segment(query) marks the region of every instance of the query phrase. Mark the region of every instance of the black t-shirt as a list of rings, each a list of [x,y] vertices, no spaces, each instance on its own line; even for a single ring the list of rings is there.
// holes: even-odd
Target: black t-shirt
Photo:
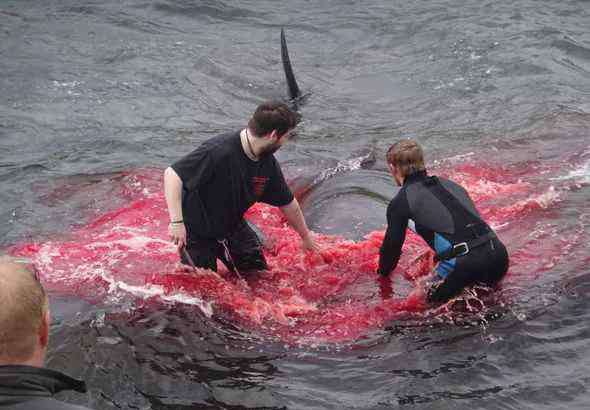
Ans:
[[[217,136],[206,141],[194,151],[174,163],[172,167],[183,182],[183,217],[192,235],[204,238],[213,238],[222,239],[235,229],[250,206],[259,201],[275,206],[285,206],[293,200],[293,195],[286,183],[280,167],[273,155],[268,155],[257,161],[253,161],[247,157],[242,147],[239,131]]]

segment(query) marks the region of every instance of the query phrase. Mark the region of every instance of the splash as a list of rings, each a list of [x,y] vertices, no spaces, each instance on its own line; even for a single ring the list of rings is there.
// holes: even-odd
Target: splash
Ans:
[[[358,339],[400,317],[446,314],[457,300],[431,311],[425,305],[420,280],[432,270],[432,254],[419,237],[410,233],[404,247],[404,253],[392,281],[379,279],[375,273],[378,263],[378,251],[385,232],[375,230],[356,242],[341,237],[317,234],[317,240],[322,249],[319,255],[301,252],[299,237],[289,227],[278,209],[261,204],[254,205],[245,216],[260,228],[270,245],[265,251],[270,269],[242,281],[220,266],[219,276],[203,269],[193,273],[178,268],[176,248],[168,241],[166,208],[161,189],[161,170],[143,169],[118,176],[115,183],[121,184],[115,192],[117,208],[97,215],[87,223],[73,229],[68,235],[51,241],[15,245],[10,252],[32,259],[42,273],[43,283],[55,292],[76,294],[91,301],[117,300],[121,298],[159,299],[166,302],[191,304],[206,315],[223,315],[254,331],[287,341],[306,344],[344,342]],[[555,212],[553,205],[559,202],[563,193],[550,186],[539,190],[534,183],[523,180],[520,171],[479,164],[463,164],[444,174],[466,186],[483,214],[498,230],[512,252],[511,268],[507,282],[533,267],[536,273],[550,269],[563,244],[554,240],[545,240],[544,247],[550,260],[539,260],[533,256],[539,241],[552,235],[539,220],[542,212]],[[522,240],[515,240],[521,233],[515,225],[528,219],[538,231]],[[468,310],[483,308],[472,296],[460,298]]]

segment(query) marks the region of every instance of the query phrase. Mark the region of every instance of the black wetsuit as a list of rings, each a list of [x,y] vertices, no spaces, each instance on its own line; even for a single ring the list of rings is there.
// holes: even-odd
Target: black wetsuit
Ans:
[[[428,299],[432,302],[444,302],[460,293],[463,288],[479,283],[490,286],[497,284],[504,276],[508,268],[508,255],[505,247],[488,225],[482,220],[467,192],[459,185],[444,178],[427,176],[426,172],[418,172],[408,176],[398,193],[391,201],[387,210],[388,227],[380,250],[379,273],[386,276],[397,266],[408,227],[420,235],[441,259],[435,270],[440,280],[429,294]]]
[[[51,369],[20,365],[5,365],[0,367],[0,409],[13,410],[89,410],[85,407],[70,404],[54,399],[53,395],[62,391],[74,390],[82,393],[86,392],[86,386],[84,382],[70,377],[60,372]]]
[[[286,183],[279,165],[272,154],[266,155],[256,162],[249,159],[243,150],[239,132],[232,132],[215,137],[206,141],[195,150],[175,163],[171,166],[183,182],[183,195],[182,200],[183,216],[187,230],[187,250],[195,266],[216,270],[218,257],[231,270],[245,271],[267,269],[267,264],[261,249],[260,239],[243,218],[244,213],[256,202],[262,202],[275,206],[285,206],[295,199]],[[187,264],[186,255],[182,254],[182,262]]]

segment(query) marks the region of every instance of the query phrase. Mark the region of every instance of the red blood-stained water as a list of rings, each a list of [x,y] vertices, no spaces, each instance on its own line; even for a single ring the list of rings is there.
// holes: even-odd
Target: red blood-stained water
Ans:
[[[278,209],[261,204],[254,205],[245,216],[261,229],[270,245],[265,252],[271,269],[260,273],[244,282],[225,270],[220,262],[219,276],[206,271],[195,273],[177,269],[178,256],[167,235],[167,212],[161,189],[161,170],[147,169],[125,174],[116,201],[125,205],[100,215],[59,240],[16,245],[11,253],[32,259],[42,273],[43,283],[55,292],[76,294],[91,301],[103,301],[111,295],[127,295],[149,299],[153,297],[178,303],[191,303],[208,314],[224,315],[253,331],[297,343],[337,342],[354,340],[384,326],[400,316],[427,311],[418,279],[432,270],[431,253],[420,238],[413,234],[409,234],[393,283],[377,279],[375,273],[383,231],[373,232],[357,242],[334,236],[318,235],[317,240],[323,249],[320,254],[302,253],[298,236],[286,223]],[[508,277],[550,269],[551,259],[559,258],[563,243],[555,240],[543,242],[548,257],[538,258],[538,241],[516,239],[518,230],[510,228],[517,221],[529,221],[531,227],[561,195],[549,186],[538,187],[520,180],[520,172],[479,164],[454,167],[452,172],[439,172],[462,184],[468,189],[483,215],[499,232],[500,237],[508,243],[511,254],[511,268]],[[539,235],[551,235],[540,231]]]

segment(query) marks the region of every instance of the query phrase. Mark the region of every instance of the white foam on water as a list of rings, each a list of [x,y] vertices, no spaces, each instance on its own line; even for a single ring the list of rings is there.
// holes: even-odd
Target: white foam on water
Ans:
[[[133,285],[114,278],[106,266],[99,262],[80,264],[76,265],[70,264],[59,269],[55,269],[54,259],[61,257],[60,253],[51,243],[47,243],[40,248],[35,259],[44,274],[44,278],[53,282],[75,284],[95,278],[100,278],[108,284],[107,294],[116,295],[121,291],[143,299],[156,297],[163,301],[197,306],[207,317],[211,317],[213,313],[213,304],[192,295],[179,291],[172,293],[167,293],[163,286],[157,285]],[[113,265],[120,262],[112,255]]]
[[[312,186],[320,183],[342,172],[354,171],[362,168],[363,162],[370,158],[374,153],[370,152],[366,154],[358,157],[352,158],[339,162],[335,167],[327,169],[319,173],[312,183]]]
[[[446,158],[436,160],[432,161],[435,166],[439,166],[447,162],[455,163],[459,162],[463,162],[464,160],[469,159],[475,155],[475,152],[468,152],[466,153],[460,154]]]
[[[560,199],[560,194],[556,190],[554,186],[550,186],[548,190],[544,193],[532,198],[536,202],[544,209],[548,208],[554,203]]]
[[[575,180],[577,183],[590,184],[590,161],[588,161],[575,169],[571,170],[567,175],[551,178],[551,180],[557,181],[570,180]]]
[[[169,241],[153,237],[134,234],[133,236],[123,239],[109,240],[105,242],[96,241],[86,247],[92,249],[100,248],[104,247],[109,248],[119,245],[123,246],[131,250],[138,251],[145,253],[149,251],[149,253],[153,253],[154,249],[148,246],[155,243],[159,245],[161,250],[168,253],[175,251],[176,247]]]
[[[213,314],[213,305],[211,302],[207,302],[197,297],[181,292],[176,292],[168,294],[162,285],[133,285],[120,281],[116,280],[107,272],[103,270],[99,274],[105,281],[109,283],[109,293],[115,294],[119,290],[123,291],[137,297],[144,299],[156,297],[166,302],[179,303],[197,306],[209,319]]]

